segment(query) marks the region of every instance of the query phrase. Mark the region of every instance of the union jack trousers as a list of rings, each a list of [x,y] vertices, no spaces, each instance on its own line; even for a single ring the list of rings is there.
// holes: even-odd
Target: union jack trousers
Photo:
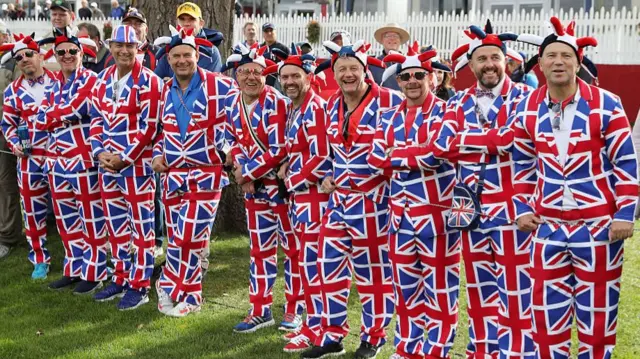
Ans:
[[[168,243],[165,266],[159,281],[161,287],[177,302],[186,302],[193,305],[202,305],[202,257],[207,250],[221,194],[222,188],[228,184],[228,177],[224,170],[221,154],[224,149],[225,137],[225,122],[224,101],[227,93],[234,85],[233,81],[221,75],[199,68],[193,76],[200,76],[202,83],[197,99],[193,104],[190,121],[183,139],[176,118],[176,111],[170,95],[173,79],[164,84],[160,114],[160,124],[162,129],[154,146],[153,158],[164,158],[169,170],[161,175],[164,206],[167,224]]]
[[[579,340],[578,359],[611,359],[616,342],[617,319],[623,261],[623,241],[611,242],[609,238],[609,227],[613,221],[633,223],[637,205],[638,189],[637,161],[628,120],[617,96],[578,79],[578,91],[574,97],[575,111],[566,111],[562,121],[573,114],[567,153],[562,157],[552,126],[553,113],[550,109],[547,86],[540,87],[518,105],[515,121],[514,160],[515,165],[514,176],[516,195],[513,199],[518,217],[533,213],[545,222],[533,232],[533,249],[530,257],[531,261],[533,329],[537,358],[562,359],[570,357],[571,329],[575,317]],[[570,195],[574,201],[567,201]]]
[[[91,143],[95,159],[104,152],[119,155],[127,166],[114,175],[100,168],[100,180],[103,206],[109,235],[109,240],[114,268],[113,282],[119,285],[126,286],[134,290],[147,290],[150,286],[150,278],[153,271],[155,235],[154,226],[154,212],[155,178],[151,167],[152,151],[152,141],[156,133],[161,92],[162,80],[137,61],[122,89],[117,89],[118,78],[115,64],[101,73],[93,90],[92,103]]]
[[[322,307],[322,299],[320,281],[317,265],[318,241],[322,218],[328,203],[329,195],[324,193],[320,189],[322,180],[331,166],[329,158],[329,145],[326,127],[326,102],[311,89],[307,93],[300,107],[294,110],[291,104],[288,113],[286,148],[289,163],[288,174],[285,182],[288,189],[291,193],[290,215],[295,235],[300,247],[298,259],[300,269],[304,299],[307,314],[306,319],[302,332],[313,342],[320,334]]]
[[[315,343],[322,346],[341,341],[348,334],[347,305],[353,276],[362,305],[360,339],[376,346],[383,345],[386,340],[385,329],[390,322],[394,311],[392,276],[388,255],[388,213],[388,178],[369,167],[367,157],[374,138],[380,111],[399,104],[402,99],[398,94],[369,82],[370,89],[368,94],[352,113],[351,119],[357,122],[356,132],[345,135],[342,129],[348,127],[343,116],[344,97],[339,93],[330,104],[328,130],[329,142],[333,151],[333,171],[327,172],[327,177],[333,177],[337,189],[331,193],[327,211],[322,221],[318,258],[323,302],[322,333]]]
[[[50,254],[46,247],[47,237],[47,228],[46,221],[48,205],[50,194],[47,172],[47,156],[51,156],[48,146],[49,134],[45,131],[39,131],[35,129],[35,120],[42,97],[36,94],[23,75],[5,89],[2,117],[0,127],[7,141],[8,146],[13,152],[13,146],[17,145],[20,141],[17,134],[17,128],[22,125],[28,125],[31,148],[31,155],[27,158],[19,158],[17,167],[18,171],[17,178],[20,192],[26,236],[30,249],[28,256],[29,261],[34,264],[43,263],[50,264]],[[45,68],[44,84],[35,84],[40,90],[54,81],[55,75]]]
[[[101,200],[97,166],[93,158],[89,141],[91,98],[91,92],[97,78],[94,73],[80,66],[65,82],[61,72],[57,74],[57,78],[47,90],[35,123],[36,130],[50,132],[50,148],[56,158],[49,171],[49,180],[57,226],[65,249],[65,258],[63,272],[65,276],[78,277],[87,281],[103,281],[107,278],[106,263],[106,249],[107,233]]]
[[[475,191],[478,180],[480,164],[486,163],[484,189],[480,198],[482,215],[477,229],[461,231],[462,255],[464,259],[468,305],[470,343],[467,348],[467,358],[504,357],[516,357],[531,358],[535,352],[531,332],[529,260],[531,238],[528,234],[519,232],[514,224],[510,224],[514,219],[514,205],[510,199],[514,194],[512,179],[512,158],[513,132],[509,119],[517,104],[530,90],[525,86],[515,86],[506,76],[501,94],[494,99],[486,117],[480,113],[475,92],[478,85],[459,92],[449,100],[440,131],[433,150],[436,158],[446,159],[457,165],[457,181],[468,185]]]
[[[276,179],[276,170],[285,157],[285,130],[287,118],[287,100],[270,86],[266,86],[251,113],[246,114],[240,90],[230,90],[226,100],[227,126],[227,142],[235,163],[240,164],[245,181],[260,181],[265,187],[245,196],[248,227],[250,235],[250,285],[249,294],[251,306],[251,316],[265,316],[270,309],[273,301],[272,290],[277,274],[277,250],[279,241],[285,253],[284,269],[285,273],[285,314],[298,314],[303,310],[304,300],[298,260],[299,246],[296,240],[289,216],[289,202],[278,195],[278,185]],[[249,125],[254,130],[257,139],[265,146],[266,152],[253,137]]]
[[[458,303],[460,244],[459,232],[446,227],[446,219],[449,213],[455,181],[455,169],[448,162],[436,159],[429,144],[434,140],[446,106],[445,102],[430,93],[421,107],[408,108],[406,100],[401,104],[382,113],[369,158],[372,169],[379,169],[391,176],[390,205],[391,226],[389,234],[390,258],[392,267],[397,319],[395,337],[396,352],[401,358],[416,359],[447,358],[455,336],[458,318]]]

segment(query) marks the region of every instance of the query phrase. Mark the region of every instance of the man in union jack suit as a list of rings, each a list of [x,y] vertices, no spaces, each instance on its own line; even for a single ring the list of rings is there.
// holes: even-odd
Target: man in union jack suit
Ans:
[[[7,52],[3,60],[13,58],[22,75],[8,86],[4,93],[3,115],[1,125],[2,132],[7,140],[8,147],[19,158],[18,165],[18,182],[21,196],[26,237],[30,246],[29,261],[35,266],[31,277],[36,280],[46,279],[49,271],[50,256],[46,246],[47,234],[46,221],[50,192],[47,174],[46,157],[51,155],[48,147],[49,133],[35,129],[35,117],[37,117],[38,108],[44,98],[46,89],[56,78],[54,74],[43,67],[44,60],[39,44],[30,36],[17,36],[17,42],[0,46],[0,51]],[[18,126],[26,126],[28,130],[30,149],[23,148],[18,133]]]
[[[512,33],[494,34],[489,20],[485,29],[473,26],[464,31],[471,41],[455,50],[452,57],[457,63],[455,68],[457,72],[468,64],[478,82],[471,87],[459,92],[449,100],[441,129],[434,150],[436,157],[449,160],[457,166],[457,183],[466,186],[477,195],[480,187],[479,205],[481,214],[476,229],[466,228],[461,231],[462,253],[464,259],[467,288],[470,342],[467,348],[467,358],[480,358],[504,356],[533,357],[534,348],[531,333],[529,263],[530,235],[517,230],[514,219],[511,146],[513,141],[513,133],[507,122],[518,101],[528,92],[527,86],[514,84],[505,73],[506,56],[521,59],[518,53],[507,48],[505,42],[515,40],[518,36]],[[463,211],[454,211],[450,214],[464,223],[468,214]],[[477,186],[482,178],[484,186]]]
[[[154,209],[155,179],[151,166],[153,141],[156,133],[163,81],[150,70],[144,67],[136,57],[138,42],[134,28],[122,24],[114,30],[108,44],[116,63],[100,73],[92,95],[93,104],[91,130],[91,141],[94,157],[100,161],[100,184],[114,270],[113,282],[93,297],[97,302],[109,301],[118,297],[123,297],[116,307],[121,310],[134,309],[147,302],[154,261]]]
[[[449,213],[455,180],[455,168],[446,161],[435,159],[429,143],[434,140],[447,104],[430,92],[433,70],[452,71],[435,60],[436,50],[430,49],[420,54],[417,41],[408,50],[407,56],[396,54],[387,55],[383,60],[386,64],[395,63],[386,69],[382,77],[383,82],[394,75],[406,98],[401,104],[382,113],[369,158],[370,165],[391,175],[389,253],[392,267],[395,293],[395,308],[397,315],[394,359],[427,359],[447,358],[455,336],[457,326],[460,248],[459,231],[447,227],[446,218]]]
[[[287,117],[287,100],[274,89],[265,84],[264,68],[275,64],[262,56],[268,47],[259,48],[256,44],[250,48],[238,43],[237,51],[228,58],[226,66],[235,67],[239,88],[229,92],[226,101],[227,127],[227,139],[230,150],[228,162],[233,163],[235,181],[243,187],[250,238],[250,298],[251,308],[247,317],[233,329],[237,332],[249,333],[274,324],[271,308],[272,302],[272,290],[277,274],[277,250],[279,241],[285,253],[285,314],[280,326],[282,330],[297,330],[302,323],[300,315],[304,303],[298,258],[298,246],[288,214],[287,191],[276,177],[280,165],[285,159],[285,133]]]
[[[295,236],[300,246],[298,259],[307,315],[306,320],[301,328],[284,336],[290,341],[284,348],[284,352],[296,352],[308,349],[319,335],[322,310],[322,300],[320,288],[320,279],[317,267],[318,237],[322,218],[327,206],[329,195],[321,191],[321,181],[331,168],[329,157],[329,146],[326,127],[325,101],[315,93],[311,86],[315,80],[315,57],[311,54],[301,55],[301,49],[293,44],[289,55],[276,48],[272,50],[274,55],[283,59],[279,64],[268,67],[264,73],[266,75],[277,72],[284,92],[292,102],[288,105],[285,141],[285,145],[288,161],[281,166],[278,176],[285,181],[287,189],[292,193],[290,199],[290,215]]]
[[[547,81],[546,85],[533,92],[518,105],[516,112],[514,150],[515,203],[518,228],[527,232],[533,232],[531,260],[533,332],[537,358],[561,359],[570,357],[571,329],[575,317],[577,325],[579,346],[577,359],[611,359],[616,339],[617,319],[623,261],[624,240],[632,236],[638,192],[637,162],[629,123],[618,97],[610,92],[588,84],[576,77],[583,59],[583,51],[586,46],[596,46],[596,40],[590,37],[576,38],[574,21],[564,28],[558,19],[553,17],[547,27],[549,31],[546,37],[524,34],[517,40],[540,46],[538,63]]]
[[[221,194],[222,188],[228,184],[228,177],[223,169],[224,159],[225,126],[224,101],[226,94],[233,85],[232,81],[222,75],[209,72],[197,66],[199,46],[211,46],[207,40],[194,37],[192,30],[177,30],[171,26],[171,37],[162,38],[169,61],[174,73],[173,78],[164,85],[160,115],[162,130],[153,151],[153,169],[162,174],[163,201],[167,220],[168,242],[166,261],[160,278],[156,283],[158,298],[158,310],[167,316],[182,317],[200,310],[202,302],[202,270],[201,261],[202,253],[207,249]]]
[[[89,294],[102,287],[102,281],[107,278],[106,263],[106,252],[107,230],[105,224],[101,199],[97,164],[92,154],[89,137],[91,102],[91,92],[97,80],[95,73],[82,67],[83,52],[92,55],[92,51],[84,45],[96,47],[90,39],[76,37],[75,30],[64,29],[60,30],[55,29],[53,38],[42,40],[41,44],[54,42],[52,50],[61,69],[52,85],[47,89],[35,123],[35,130],[50,132],[50,147],[56,158],[50,165],[49,174],[49,181],[57,225],[65,250],[63,277],[48,286],[53,289],[61,289],[78,283],[74,290],[74,294]]]
[[[347,319],[347,305],[352,279],[354,275],[362,306],[360,345],[355,354],[356,358],[374,358],[386,340],[385,330],[391,319],[394,310],[392,276],[388,255],[388,244],[389,182],[388,177],[369,167],[367,157],[373,141],[380,111],[399,104],[403,100],[399,94],[380,87],[370,80],[365,80],[367,64],[374,61],[365,54],[371,45],[361,40],[353,44],[346,42],[342,47],[328,40],[323,45],[333,54],[329,62],[340,89],[333,98],[327,111],[329,115],[328,130],[329,141],[333,152],[333,171],[329,171],[323,180],[322,190],[331,195],[321,228],[318,258],[323,304],[322,332],[316,341],[316,345],[302,354],[302,358],[318,358],[345,353],[342,341],[349,331]]]

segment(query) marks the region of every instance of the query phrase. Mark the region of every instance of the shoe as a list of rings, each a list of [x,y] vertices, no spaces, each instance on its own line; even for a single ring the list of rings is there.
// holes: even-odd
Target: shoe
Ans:
[[[149,299],[146,290],[136,290],[130,289],[126,291],[123,297],[117,305],[118,310],[123,311],[136,309],[140,306],[149,302]]]
[[[289,313],[285,313],[283,319],[280,324],[279,329],[279,330],[288,331],[295,331],[302,327],[302,317],[299,315]]]
[[[338,343],[333,343],[323,346],[315,346],[305,351],[301,355],[301,359],[318,359],[323,358],[340,356],[345,354],[344,345],[340,342]]]
[[[45,280],[49,271],[49,265],[45,263],[38,263],[37,265],[36,263],[32,274],[32,280]]]
[[[184,317],[191,313],[195,312],[199,312],[201,310],[201,306],[198,306],[194,305],[184,302],[180,302],[171,310],[166,313],[166,315],[174,317]]]
[[[102,287],[103,286],[102,282],[96,281],[87,281],[81,280],[79,284],[76,287],[73,292],[73,294],[78,295],[82,295],[91,294]]]
[[[154,247],[154,258],[157,258],[163,255],[164,254],[164,250],[162,246],[163,245],[159,245]]]
[[[118,285],[114,283],[110,283],[105,289],[99,292],[94,296],[94,300],[98,302],[105,302],[110,301],[116,298],[122,298],[125,294],[126,289],[124,286]]]
[[[354,359],[368,359],[375,358],[378,354],[380,352],[381,346],[375,346],[365,341],[362,341],[360,346],[356,351],[354,357]]]
[[[250,314],[240,323],[234,327],[234,332],[239,333],[251,333],[257,330],[262,328],[271,326],[275,324],[272,314],[269,310],[266,316],[253,316]]]
[[[283,352],[292,353],[303,351],[308,349],[312,347],[311,341],[307,336],[303,335],[299,335],[293,339],[283,348]]]
[[[78,277],[71,277],[63,276],[63,277],[56,281],[52,282],[48,285],[49,289],[58,290],[60,290],[70,286],[81,281],[82,280]]]
[[[2,259],[8,256],[11,252],[13,248],[9,246],[3,245],[5,244],[0,244],[0,259]]]
[[[160,312],[165,315],[174,308],[174,305],[172,299],[160,285],[157,280],[155,285],[158,299],[158,303],[157,307]]]
[[[301,334],[302,328],[300,328],[294,331],[288,332],[282,336],[282,339],[286,341],[290,341]]]

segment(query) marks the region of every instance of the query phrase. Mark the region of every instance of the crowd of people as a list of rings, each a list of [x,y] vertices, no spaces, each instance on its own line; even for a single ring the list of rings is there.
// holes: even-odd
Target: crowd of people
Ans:
[[[343,338],[349,333],[348,304],[353,279],[362,305],[360,340],[354,358],[375,358],[386,341],[385,330],[396,314],[394,359],[449,358],[458,325],[460,266],[464,258],[469,334],[467,358],[569,358],[573,321],[577,322],[579,358],[610,359],[615,344],[624,241],[632,236],[638,193],[638,166],[629,123],[618,96],[576,77],[585,62],[584,48],[598,45],[593,37],[576,38],[573,21],[565,26],[553,16],[544,34],[494,33],[490,21],[482,28],[472,24],[465,32],[469,41],[454,51],[451,64],[440,60],[436,49],[410,41],[411,35],[394,23],[379,29],[373,37],[385,47],[379,57],[368,56],[369,42],[339,30],[323,43],[331,57],[320,63],[308,43],[278,44],[274,24],[263,24],[264,44],[257,44],[255,23],[244,25],[245,39],[223,63],[217,47],[223,40],[222,33],[205,28],[200,7],[190,2],[179,5],[170,35],[149,42],[145,15],[131,7],[103,45],[98,30],[87,23],[74,27],[70,5],[57,0],[51,10],[53,32],[40,41],[24,33],[10,42],[0,27],[4,94],[0,162],[0,257],[7,256],[20,237],[22,214],[34,281],[47,279],[52,257],[47,249],[47,212],[51,206],[64,248],[63,275],[47,285],[54,290],[73,288],[73,294],[90,296],[99,303],[118,299],[118,310],[133,310],[149,302],[153,284],[160,313],[180,318],[202,310],[202,278],[208,266],[209,242],[223,187],[235,182],[244,192],[249,238],[249,314],[232,329],[238,333],[251,333],[276,324],[272,310],[278,246],[284,250],[285,305],[279,329],[286,330],[284,352],[300,352],[303,359],[344,355]],[[468,66],[477,82],[456,92],[451,86],[451,75]],[[527,61],[509,46],[514,41],[538,46],[538,54]],[[167,232],[166,257],[158,280],[152,283],[155,259],[162,251],[163,224]],[[339,89],[325,100],[316,91],[328,76],[335,80]],[[547,83],[538,89],[526,65],[538,65]],[[515,83],[507,74],[507,68],[521,80]]]

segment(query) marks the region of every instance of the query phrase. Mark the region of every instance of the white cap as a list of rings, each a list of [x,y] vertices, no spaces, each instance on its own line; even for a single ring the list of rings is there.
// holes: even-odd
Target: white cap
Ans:
[[[4,21],[0,20],[0,33],[4,34],[8,34],[8,30],[6,25]]]
[[[45,3],[45,4],[50,5],[52,4],[51,0],[46,0]]]
[[[93,8],[97,8],[97,3],[95,2],[93,2],[89,5]]]
[[[8,5],[6,4],[2,4],[1,8],[2,10],[6,10],[8,9]]]

